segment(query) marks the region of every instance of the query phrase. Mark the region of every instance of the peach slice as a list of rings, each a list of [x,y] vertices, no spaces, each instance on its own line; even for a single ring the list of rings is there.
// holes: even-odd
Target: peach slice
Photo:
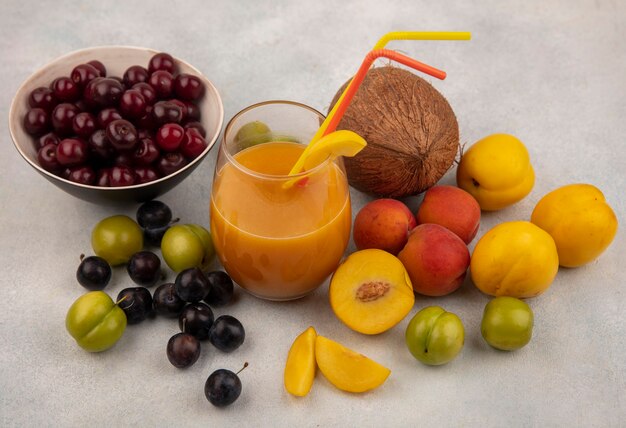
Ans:
[[[330,305],[336,315],[342,322],[355,331],[365,334],[379,334],[391,328],[397,324],[409,313],[413,306],[415,298],[411,281],[405,267],[398,258],[387,252],[377,249],[368,249],[355,252],[348,257],[337,269],[332,277],[329,288]]]
[[[347,130],[341,130],[330,133],[316,141],[310,143],[305,149],[288,175],[293,175],[299,173],[303,170],[308,170],[313,168],[322,162],[329,158],[334,159],[339,156],[352,157],[359,153],[367,144],[363,138],[354,132]]]
[[[285,367],[284,376],[284,382],[285,388],[290,394],[301,397],[308,394],[312,386],[314,380],[316,368],[315,351],[315,346],[317,334],[314,328],[310,326],[295,339],[289,351]]]
[[[323,374],[333,385],[342,390],[349,392],[363,392],[374,389],[383,384],[386,380],[391,372],[389,369],[363,355],[351,350],[336,342],[322,336],[317,336],[315,343],[315,355],[319,369]]]

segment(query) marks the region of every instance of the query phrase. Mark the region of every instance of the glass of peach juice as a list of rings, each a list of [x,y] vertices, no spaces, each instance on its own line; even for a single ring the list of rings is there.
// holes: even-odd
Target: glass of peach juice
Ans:
[[[235,115],[227,125],[220,146],[213,180],[210,208],[210,221],[212,237],[218,257],[227,272],[236,283],[255,296],[271,300],[290,300],[305,296],[320,286],[339,265],[348,243],[351,227],[351,211],[349,189],[342,158],[327,159],[322,163],[294,176],[287,175],[325,118],[322,114],[307,105],[286,101],[268,101],[250,106]]]

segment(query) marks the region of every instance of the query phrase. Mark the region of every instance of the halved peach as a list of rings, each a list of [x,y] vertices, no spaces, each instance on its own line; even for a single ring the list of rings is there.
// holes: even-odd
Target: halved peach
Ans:
[[[368,249],[352,253],[337,269],[332,277],[329,288],[330,305],[337,317],[350,328],[363,334],[376,334],[384,332],[397,324],[409,313],[413,306],[415,298],[412,283],[404,266],[398,258],[387,252],[376,249]]]
[[[363,355],[351,350],[336,342],[322,336],[317,336],[315,343],[315,357],[319,368],[322,373],[333,385],[342,390],[349,392],[363,392],[374,389],[383,384],[386,380],[391,372],[389,369]]]
[[[315,346],[317,334],[313,326],[309,327],[295,339],[289,351],[285,367],[284,376],[284,384],[287,391],[296,396],[303,396],[307,395],[311,388],[314,380],[316,368],[315,350]]]

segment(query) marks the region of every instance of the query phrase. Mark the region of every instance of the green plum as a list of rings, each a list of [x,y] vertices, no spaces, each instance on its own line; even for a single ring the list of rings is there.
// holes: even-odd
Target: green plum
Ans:
[[[90,352],[100,352],[109,349],[123,336],[127,323],[127,319],[123,310],[103,291],[92,291],[81,296],[70,307],[66,316],[66,329],[80,347]]]
[[[419,311],[410,321],[405,332],[405,338],[408,349],[415,358],[426,365],[443,365],[453,360],[460,352],[464,344],[464,327],[458,316],[437,306],[429,306]]]
[[[500,350],[510,351],[522,348],[531,341],[534,319],[533,312],[525,302],[519,299],[513,297],[501,296],[491,300],[485,307],[481,324],[481,332],[483,337],[488,344],[493,347]]]
[[[196,235],[199,236],[202,242],[204,250],[204,254],[202,262],[200,267],[204,270],[208,269],[215,256],[215,250],[211,235],[209,231],[205,228],[196,224],[187,224],[188,227],[191,228]]]
[[[301,141],[295,137],[288,135],[276,134],[272,134],[271,139],[271,141],[289,142],[300,143],[301,143]]]
[[[124,215],[115,215],[104,219],[97,223],[92,232],[91,239],[92,247],[96,255],[106,260],[109,264],[113,266],[127,263],[133,254],[143,249],[143,232],[137,223],[129,217]]]
[[[240,149],[248,148],[254,145],[260,144],[272,141],[272,134],[270,128],[264,123],[260,121],[253,121],[244,125],[240,128],[235,136],[235,141],[239,146]]]
[[[206,270],[215,256],[215,252],[210,232],[200,225],[194,224],[172,225],[164,235],[161,242],[161,250],[163,258],[168,266],[177,273],[188,268],[199,267]]]

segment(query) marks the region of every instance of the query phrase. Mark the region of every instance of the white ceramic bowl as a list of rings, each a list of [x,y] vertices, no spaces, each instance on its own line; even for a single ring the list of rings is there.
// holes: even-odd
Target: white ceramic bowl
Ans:
[[[83,49],[69,53],[49,63],[31,75],[19,88],[12,102],[9,117],[9,128],[15,147],[28,164],[45,178],[66,192],[81,199],[96,203],[104,204],[112,202],[140,202],[152,199],[170,190],[190,174],[206,156],[217,140],[222,128],[224,113],[222,101],[216,88],[198,69],[175,57],[179,71],[195,75],[201,79],[205,86],[205,95],[198,103],[201,113],[201,122],[207,132],[206,139],[208,146],[202,154],[181,169],[170,175],[148,183],[122,187],[102,187],[79,184],[65,179],[45,170],[38,164],[36,149],[32,137],[26,133],[22,125],[24,116],[29,109],[28,96],[33,89],[43,86],[48,87],[54,78],[61,76],[68,76],[76,65],[93,60],[99,60],[106,66],[108,76],[121,76],[130,65],[141,65],[147,68],[150,58],[159,51],[140,47],[118,46],[103,46]]]

